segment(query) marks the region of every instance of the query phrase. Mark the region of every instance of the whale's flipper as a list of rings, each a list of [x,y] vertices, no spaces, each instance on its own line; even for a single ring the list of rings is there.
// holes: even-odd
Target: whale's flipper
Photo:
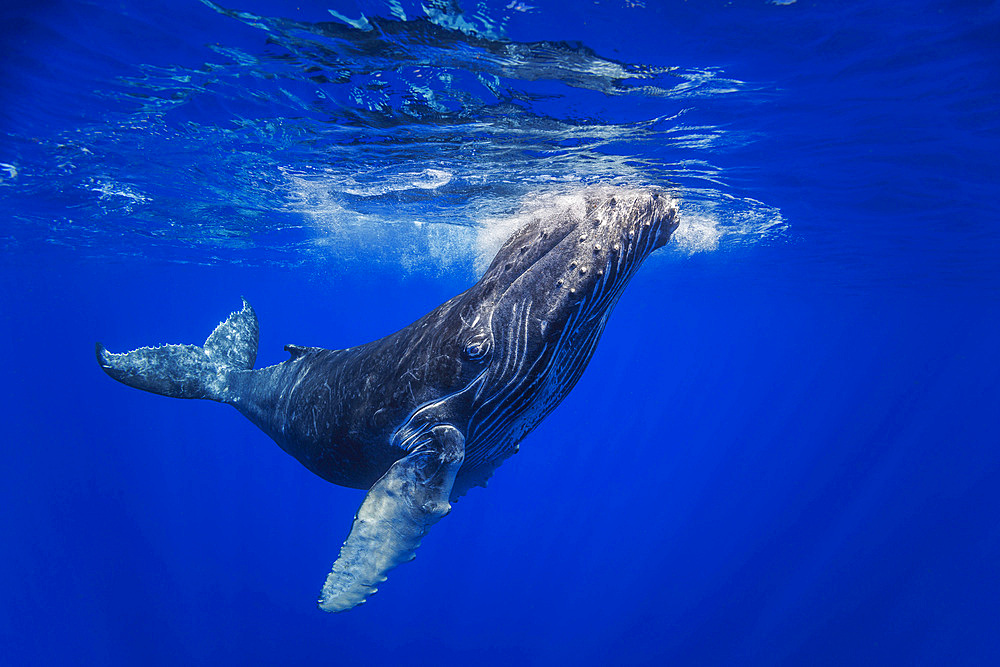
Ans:
[[[191,345],[166,345],[154,348],[145,347],[121,354],[110,353],[98,342],[96,348],[98,362],[105,372],[113,378],[127,385],[155,393],[178,398],[202,398],[223,401],[229,371],[252,369],[256,358],[259,330],[257,319],[252,307],[244,300],[242,310],[233,313],[213,331],[202,347]]]
[[[346,611],[362,603],[386,578],[386,573],[401,563],[413,559],[415,550],[430,527],[450,511],[449,497],[456,475],[464,459],[465,437],[456,427],[442,424],[430,429],[428,441],[421,444],[397,462],[371,487],[356,516],[350,533],[322,589],[319,607],[328,612]]]

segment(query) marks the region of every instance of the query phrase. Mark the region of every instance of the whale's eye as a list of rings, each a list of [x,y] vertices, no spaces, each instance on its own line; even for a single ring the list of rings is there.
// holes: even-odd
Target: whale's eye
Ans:
[[[466,342],[464,350],[465,355],[469,360],[478,361],[483,359],[489,354],[490,346],[490,342],[487,336],[481,334],[472,337]]]

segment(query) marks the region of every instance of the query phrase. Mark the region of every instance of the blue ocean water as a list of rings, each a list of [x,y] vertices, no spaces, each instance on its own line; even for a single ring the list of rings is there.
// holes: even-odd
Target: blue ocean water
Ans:
[[[0,363],[4,380],[0,477],[0,664],[361,664],[696,665],[993,664],[1000,660],[1000,351],[1000,186],[1000,2],[827,3],[808,1],[358,0],[354,2],[56,2],[5,2],[0,23]],[[395,331],[470,285],[518,218],[598,184],[660,186],[682,198],[682,225],[669,245],[652,256],[625,292],[593,360],[575,390],[483,488],[469,492],[364,607],[330,617],[313,604],[364,493],[315,478],[230,407],[147,395],[108,380],[92,357],[97,339],[116,351],[169,342],[199,343],[246,296],[262,320],[259,366],[284,360],[284,343],[346,348]]]

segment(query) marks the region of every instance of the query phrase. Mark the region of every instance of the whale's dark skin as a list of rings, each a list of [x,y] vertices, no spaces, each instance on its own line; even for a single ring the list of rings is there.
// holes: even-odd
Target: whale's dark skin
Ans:
[[[591,356],[614,304],[644,259],[668,240],[678,223],[676,200],[657,191],[617,191],[591,195],[564,210],[530,220],[506,241],[484,275],[475,285],[395,334],[354,348],[336,350],[288,345],[289,361],[252,371],[257,349],[257,319],[248,303],[219,326],[202,347],[173,345],[112,355],[98,343],[98,361],[110,376],[132,386],[174,397],[211,399],[233,405],[311,471],[334,484],[369,490],[339,557],[325,584],[319,606],[328,611],[342,611],[363,602],[392,567],[410,558],[429,527],[448,512],[452,500],[485,481],[517,448],[519,442],[571,391]]]

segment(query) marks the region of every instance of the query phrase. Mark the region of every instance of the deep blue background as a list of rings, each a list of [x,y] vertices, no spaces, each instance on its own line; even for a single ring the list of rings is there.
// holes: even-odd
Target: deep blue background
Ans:
[[[212,403],[171,401],[111,383],[93,361],[94,340],[114,350],[163,342],[198,342],[246,295],[262,320],[259,365],[281,361],[284,343],[346,347],[401,328],[469,283],[450,274],[398,273],[376,265],[342,270],[239,264],[239,251],[223,249],[210,267],[158,258],[101,257],[72,243],[40,243],[25,228],[27,199],[8,193],[0,283],[0,360],[4,381],[0,475],[0,661],[9,664],[806,664],[990,664],[1000,659],[1000,424],[997,162],[1000,11],[996,2],[903,3],[870,8],[793,3],[648,3],[638,21],[621,4],[544,5],[507,28],[515,41],[572,39],[622,61],[714,65],[738,79],[769,82],[774,98],[764,107],[715,106],[713,123],[758,137],[713,156],[741,191],[778,208],[791,227],[783,239],[700,254],[654,256],[626,292],[580,385],[482,490],[474,490],[428,535],[416,561],[394,572],[379,594],[360,609],[331,618],[312,603],[362,498],[360,492],[331,486],[307,472],[234,411]],[[189,44],[253,40],[195,3],[176,8],[54,3],[12,13],[4,25],[2,113],[6,139],[23,155],[26,137],[53,133],[101,102],[71,80],[75,44],[102,45],[109,78],[123,63],[199,61]],[[281,16],[295,12],[251,2],[241,8]],[[303,7],[301,19],[324,20],[322,7]],[[41,212],[65,205],[38,200]],[[106,242],[129,247],[127,235]]]

